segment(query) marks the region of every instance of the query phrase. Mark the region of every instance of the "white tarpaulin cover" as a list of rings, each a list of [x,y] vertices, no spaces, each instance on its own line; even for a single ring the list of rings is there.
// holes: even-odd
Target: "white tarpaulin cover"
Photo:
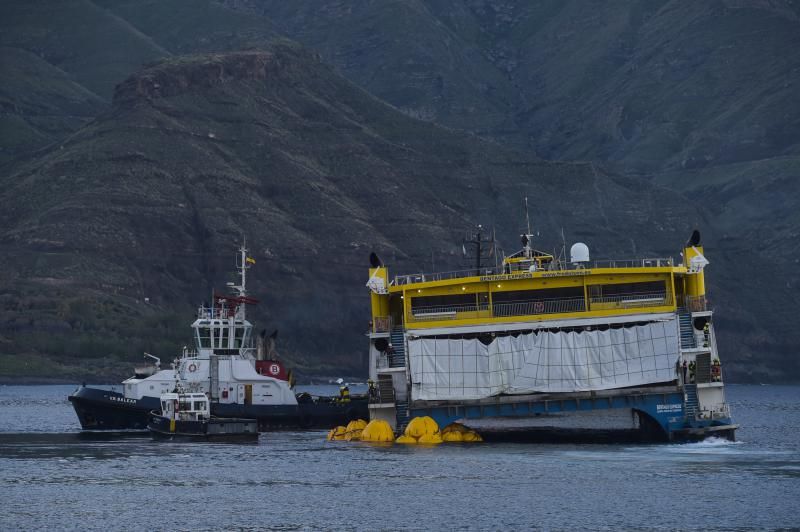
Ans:
[[[679,352],[678,327],[675,319],[631,326],[579,332],[555,332],[543,330],[512,336],[496,337],[488,346],[476,339],[444,339],[422,338],[408,340],[408,346],[412,385],[412,399],[417,400],[477,399],[500,394],[520,394],[536,392],[561,392],[599,390],[669,381],[676,378],[675,365]]]

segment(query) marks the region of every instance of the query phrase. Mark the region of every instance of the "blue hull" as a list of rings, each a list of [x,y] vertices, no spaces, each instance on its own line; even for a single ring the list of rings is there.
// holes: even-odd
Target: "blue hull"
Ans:
[[[568,416],[573,413],[584,412],[599,412],[612,409],[629,409],[638,417],[639,425],[635,431],[627,430],[620,431],[574,428],[564,429],[546,427],[521,431],[497,432],[489,439],[505,439],[580,440],[585,439],[590,441],[599,436],[613,440],[618,436],[625,440],[646,441],[695,441],[714,436],[734,441],[736,426],[730,418],[694,419],[686,411],[683,392],[675,386],[666,386],[655,389],[644,388],[591,393],[557,394],[498,397],[496,402],[482,401],[454,403],[443,405],[420,402],[412,403],[409,409],[411,417],[430,415],[441,427],[458,420],[468,425],[470,420],[484,420],[494,418],[533,418],[551,415]]]

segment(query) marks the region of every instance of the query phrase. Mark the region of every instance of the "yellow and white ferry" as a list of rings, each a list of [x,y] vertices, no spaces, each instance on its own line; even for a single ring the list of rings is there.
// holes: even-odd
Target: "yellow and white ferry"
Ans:
[[[443,273],[392,276],[374,253],[367,285],[371,292],[369,376],[377,383],[370,402],[370,418],[386,420],[399,432],[411,417],[429,415],[442,426],[457,421],[471,426],[515,423],[542,434],[555,434],[565,430],[590,435],[617,431],[644,440],[689,440],[715,436],[733,439],[735,429],[725,395],[712,311],[706,301],[704,272],[707,262],[696,230],[677,262],[671,258],[590,261],[588,246],[579,242],[571,247],[569,262],[532,248],[532,234],[522,235],[523,249],[503,259],[502,266]]]

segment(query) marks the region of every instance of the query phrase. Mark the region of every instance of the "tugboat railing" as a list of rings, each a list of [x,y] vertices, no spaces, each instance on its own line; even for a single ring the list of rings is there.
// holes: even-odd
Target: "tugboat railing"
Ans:
[[[226,308],[220,308],[200,306],[197,311],[197,319],[226,319],[236,316],[236,309]]]

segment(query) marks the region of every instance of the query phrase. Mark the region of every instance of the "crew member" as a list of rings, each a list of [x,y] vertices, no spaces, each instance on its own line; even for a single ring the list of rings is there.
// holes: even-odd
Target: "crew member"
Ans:
[[[683,361],[682,369],[683,383],[686,384],[687,382],[687,376],[688,366],[687,359]]]
[[[369,378],[368,383],[368,394],[370,401],[374,401],[378,399],[378,394],[377,389],[373,380]]]
[[[395,352],[395,351],[391,343],[389,343],[385,351],[386,355],[387,362],[390,366],[391,365],[393,361],[393,356]]]
[[[706,322],[703,328],[704,342],[704,346],[702,347],[709,347],[710,329],[709,323],[707,322]]]
[[[350,393],[349,388],[346,384],[340,388],[340,397],[339,399],[341,403],[349,403],[350,401]]]

